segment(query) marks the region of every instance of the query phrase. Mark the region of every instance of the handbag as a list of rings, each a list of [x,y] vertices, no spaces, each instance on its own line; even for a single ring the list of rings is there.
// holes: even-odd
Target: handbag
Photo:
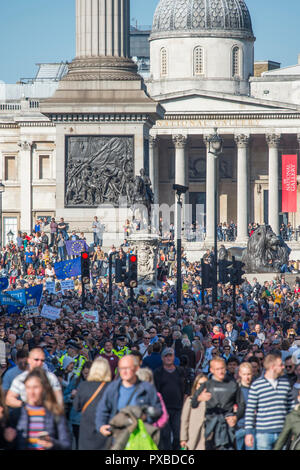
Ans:
[[[82,409],[82,413],[84,413],[88,407],[94,400],[98,395],[103,388],[106,382],[102,382],[101,384],[90,398],[85,404],[83,408]]]

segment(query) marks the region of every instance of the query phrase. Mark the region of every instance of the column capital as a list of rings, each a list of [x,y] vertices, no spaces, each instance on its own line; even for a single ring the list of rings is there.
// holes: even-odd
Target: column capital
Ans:
[[[18,144],[18,145],[21,149],[23,151],[29,151],[33,148],[34,144],[32,141],[20,141]]]
[[[158,144],[159,140],[159,137],[157,136],[151,136],[150,134],[149,139],[149,147],[152,148],[156,148]]]
[[[234,139],[238,148],[244,148],[248,147],[250,139],[250,135],[240,134],[238,134],[234,136]]]
[[[274,134],[266,134],[266,140],[269,147],[270,148],[277,148],[279,145],[281,138],[281,134],[277,134],[273,133]]]
[[[186,145],[188,138],[187,136],[180,134],[176,134],[178,135],[172,135],[172,140],[175,147],[175,148],[180,149],[184,149]]]

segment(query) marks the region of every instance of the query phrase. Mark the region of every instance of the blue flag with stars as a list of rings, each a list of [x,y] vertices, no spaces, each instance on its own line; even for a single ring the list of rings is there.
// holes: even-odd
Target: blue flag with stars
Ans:
[[[25,293],[26,305],[30,307],[31,306],[39,306],[40,304],[43,292],[43,285],[38,285],[25,289]]]
[[[81,275],[81,258],[74,258],[76,259],[65,261],[59,262],[54,264],[54,268],[57,279],[61,279],[61,280],[72,277],[76,277]]]
[[[89,248],[85,240],[77,240],[73,241],[69,240],[70,241],[66,241],[66,246],[67,252],[69,256],[80,256],[82,252],[88,251]]]

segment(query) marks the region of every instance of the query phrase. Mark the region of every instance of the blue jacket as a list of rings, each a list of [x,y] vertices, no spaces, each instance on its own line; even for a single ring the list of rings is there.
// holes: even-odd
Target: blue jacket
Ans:
[[[120,378],[112,382],[107,386],[101,399],[98,404],[96,411],[96,418],[95,423],[97,431],[104,425],[109,424],[110,420],[121,410],[118,410],[119,389],[121,385],[122,379]],[[139,387],[135,397],[137,405],[140,406],[146,405],[154,407],[157,411],[157,415],[162,416],[162,411],[161,404],[154,386],[147,382],[139,382]],[[158,417],[156,417],[154,421],[157,421]],[[147,421],[151,422],[149,417]]]
[[[162,366],[162,362],[161,355],[160,353],[154,353],[154,351],[151,355],[146,357],[143,361],[142,367],[148,367],[153,371],[158,368]]]

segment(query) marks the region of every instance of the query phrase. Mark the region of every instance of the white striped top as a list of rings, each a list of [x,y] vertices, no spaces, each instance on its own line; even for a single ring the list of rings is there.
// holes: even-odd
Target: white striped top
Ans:
[[[295,405],[290,384],[287,378],[281,377],[278,378],[276,387],[275,389],[265,377],[263,377],[256,380],[251,386],[249,393],[246,410],[245,419],[245,430],[251,430],[255,429],[257,432],[280,433],[284,425],[286,415],[292,410]]]

